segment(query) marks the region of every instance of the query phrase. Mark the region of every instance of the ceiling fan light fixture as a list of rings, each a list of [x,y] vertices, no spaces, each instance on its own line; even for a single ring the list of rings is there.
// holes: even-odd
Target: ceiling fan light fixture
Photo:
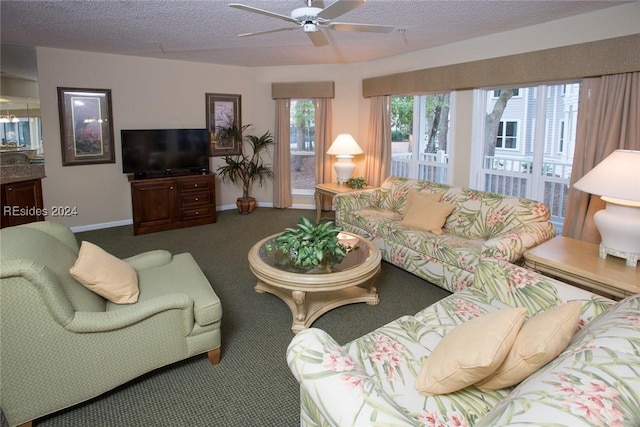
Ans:
[[[307,22],[303,24],[303,29],[305,33],[317,32],[318,30],[318,29],[316,24],[312,22]]]

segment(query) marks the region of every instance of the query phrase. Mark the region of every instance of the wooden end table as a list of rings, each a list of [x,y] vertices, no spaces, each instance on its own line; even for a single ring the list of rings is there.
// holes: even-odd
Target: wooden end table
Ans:
[[[257,283],[254,288],[257,293],[269,293],[278,297],[287,304],[293,315],[292,331],[296,333],[308,327],[321,315],[333,309],[347,304],[364,302],[370,305],[378,305],[379,297],[374,284],[381,268],[381,255],[379,249],[368,240],[351,233],[342,232],[339,236],[340,242],[354,248],[331,272],[313,273],[301,273],[288,271],[276,265],[274,256],[265,250],[265,244],[272,244],[277,234],[268,237],[255,244],[249,251],[248,258],[250,269],[257,279]]]
[[[322,196],[326,196],[333,197],[337,194],[363,190],[361,189],[354,189],[349,187],[345,184],[329,183],[324,183],[315,185],[315,191],[314,195],[316,208],[316,223],[320,223],[322,212]]]
[[[624,259],[610,256],[605,259],[599,257],[598,245],[562,236],[550,240],[528,251],[524,255],[526,266],[546,275],[558,278],[585,289],[613,299],[620,299],[640,292],[640,268],[626,266]]]

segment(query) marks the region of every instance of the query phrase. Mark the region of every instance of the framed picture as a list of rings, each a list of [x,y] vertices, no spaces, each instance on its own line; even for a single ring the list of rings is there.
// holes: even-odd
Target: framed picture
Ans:
[[[241,120],[241,95],[206,93],[206,121],[211,140],[211,156],[224,156],[230,154],[240,154],[242,141],[231,137],[224,132],[220,132],[221,129],[228,128],[234,125],[238,129],[242,129]]]
[[[68,166],[105,163],[115,163],[115,156],[112,115],[111,94],[111,89],[86,89],[58,87],[58,104],[60,121],[62,156],[63,166]]]

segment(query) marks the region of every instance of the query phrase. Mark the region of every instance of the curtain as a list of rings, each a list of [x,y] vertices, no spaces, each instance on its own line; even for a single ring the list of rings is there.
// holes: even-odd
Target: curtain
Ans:
[[[391,119],[390,96],[378,96],[370,98],[370,117],[368,133],[368,140],[365,151],[366,160],[365,167],[365,179],[368,185],[376,187],[380,185],[387,178],[390,173],[391,163]]]
[[[580,99],[574,156],[569,193],[562,234],[565,236],[593,243],[599,243],[601,239],[593,221],[593,214],[606,206],[598,195],[592,195],[573,189],[573,184],[616,149],[640,150],[640,71],[592,78],[585,78],[582,83]]]
[[[276,99],[276,118],[274,138],[276,142],[274,152],[274,176],[273,203],[275,208],[284,208],[293,206],[292,205],[290,166],[290,99]]]
[[[316,175],[315,176],[316,183],[323,183],[330,182],[331,178],[332,166],[330,156],[326,154],[332,142],[332,98],[317,98],[314,100],[315,106],[315,123],[316,127],[315,142]],[[323,210],[331,210],[331,201],[327,198],[323,198],[322,207]]]

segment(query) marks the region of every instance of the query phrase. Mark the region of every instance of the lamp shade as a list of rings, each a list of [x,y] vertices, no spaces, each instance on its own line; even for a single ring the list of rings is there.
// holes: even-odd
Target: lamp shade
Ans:
[[[628,150],[616,150],[597,165],[574,184],[574,188],[589,193],[619,200],[624,201],[640,202],[640,151]]]
[[[339,156],[344,155],[351,156],[361,154],[364,152],[352,136],[349,134],[339,134],[334,141],[327,152],[327,154]]]

